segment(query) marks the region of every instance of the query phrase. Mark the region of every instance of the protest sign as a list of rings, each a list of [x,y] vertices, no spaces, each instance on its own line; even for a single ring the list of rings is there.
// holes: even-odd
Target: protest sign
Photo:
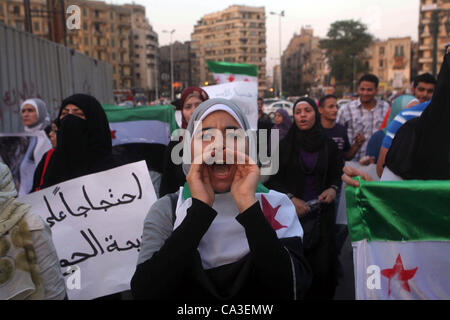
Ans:
[[[203,88],[208,94],[210,99],[215,98],[222,98],[227,99],[232,101],[240,107],[246,115],[252,130],[257,130],[258,113],[257,102],[258,94],[258,90],[257,83],[251,82],[245,82],[234,82],[210,86],[204,87]]]
[[[145,162],[145,160],[106,171],[77,178],[17,199],[32,206],[31,212],[39,214],[51,228],[54,242],[63,273],[66,277],[66,284],[70,283],[71,272],[77,271],[79,286],[67,285],[69,299],[91,299],[123,291],[129,290],[131,278],[135,270],[139,251],[144,220],[151,206],[157,199]]]
[[[45,153],[51,149],[51,143],[44,131],[38,131],[34,133],[14,133],[10,134],[6,133],[0,133],[0,160],[4,162],[11,170],[16,187],[20,196],[28,193],[32,190],[34,171]]]

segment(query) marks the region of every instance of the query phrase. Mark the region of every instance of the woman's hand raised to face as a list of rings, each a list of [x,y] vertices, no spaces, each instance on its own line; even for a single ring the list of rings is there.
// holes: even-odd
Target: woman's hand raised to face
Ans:
[[[213,188],[211,183],[211,179],[208,172],[206,165],[204,163],[205,159],[208,159],[211,155],[211,148],[207,148],[204,153],[197,156],[191,165],[190,170],[186,178],[192,197],[203,202],[212,207],[215,197]]]
[[[236,173],[235,173],[231,187],[231,193],[234,199],[240,213],[244,212],[250,207],[255,204],[256,200],[255,195],[259,180],[260,174],[259,168],[253,160],[247,155],[226,148],[226,152],[234,155],[234,160],[237,167]],[[241,164],[238,162],[245,162],[246,162]]]

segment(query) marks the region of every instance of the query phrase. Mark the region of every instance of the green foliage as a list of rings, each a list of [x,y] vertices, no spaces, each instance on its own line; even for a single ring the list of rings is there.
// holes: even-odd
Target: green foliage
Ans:
[[[367,26],[359,21],[351,20],[343,20],[332,23],[327,34],[327,39],[321,40],[320,47],[325,50],[328,58],[331,69],[331,74],[336,80],[337,84],[351,85],[353,77],[354,59],[355,61],[356,73],[366,72],[367,68],[362,61],[364,51],[369,46],[374,37],[367,31]]]

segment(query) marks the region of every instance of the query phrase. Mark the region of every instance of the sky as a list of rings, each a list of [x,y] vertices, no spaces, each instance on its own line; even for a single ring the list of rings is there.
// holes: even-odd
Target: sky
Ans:
[[[296,0],[157,0],[105,0],[105,2],[112,4],[134,3],[144,5],[146,9],[146,15],[154,29],[159,34],[159,46],[170,45],[170,35],[161,31],[176,29],[172,37],[173,41],[188,41],[197,21],[206,14],[221,11],[234,4],[261,7],[265,7],[266,17],[267,73],[271,75],[273,66],[279,63],[279,17],[269,13],[285,11],[285,17],[282,18],[281,27],[282,51],[286,48],[295,33],[299,34],[302,26],[311,26],[314,30],[314,34],[320,37],[326,37],[330,24],[338,20],[355,19],[367,24],[371,34],[380,39],[386,39],[390,37],[401,37],[410,36],[412,40],[417,41],[418,35],[419,7],[420,0],[316,0],[310,1]]]

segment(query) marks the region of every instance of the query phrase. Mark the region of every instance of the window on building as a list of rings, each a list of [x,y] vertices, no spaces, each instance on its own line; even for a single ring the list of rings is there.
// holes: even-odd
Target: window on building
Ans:
[[[97,51],[97,57],[100,61],[101,59],[101,52],[99,51]]]
[[[97,39],[97,45],[100,45],[100,37],[95,38]]]
[[[34,26],[33,31],[39,31],[40,30],[39,26],[40,26],[39,22],[34,22]]]
[[[114,31],[114,26],[115,25],[111,24],[110,29],[111,33],[115,32]]]
[[[384,47],[380,47],[379,49],[379,53],[380,55],[384,55],[385,51],[385,48]]]
[[[20,7],[18,6],[14,6],[13,9],[13,14],[18,15],[20,15]]]
[[[83,29],[87,31],[88,29],[88,25],[85,21],[83,24]]]
[[[116,55],[113,51],[112,56],[112,60],[116,60]]]
[[[87,14],[87,9],[85,8],[83,8],[82,12],[85,17]]]
[[[84,43],[87,47],[89,43],[88,38],[89,37],[84,37]]]
[[[111,40],[111,47],[115,47],[115,40],[113,37]]]
[[[113,69],[113,74],[117,73],[116,72],[116,67],[114,64]]]
[[[0,16],[4,16],[4,13],[3,4],[0,4]]]
[[[110,19],[113,20],[114,18],[114,12],[111,11],[110,14]]]
[[[139,79],[140,79],[140,73],[136,73],[136,78]]]
[[[382,68],[383,68],[384,64],[383,60],[379,60],[379,67]]]
[[[89,51],[86,50],[85,53],[85,55],[89,56]]]

